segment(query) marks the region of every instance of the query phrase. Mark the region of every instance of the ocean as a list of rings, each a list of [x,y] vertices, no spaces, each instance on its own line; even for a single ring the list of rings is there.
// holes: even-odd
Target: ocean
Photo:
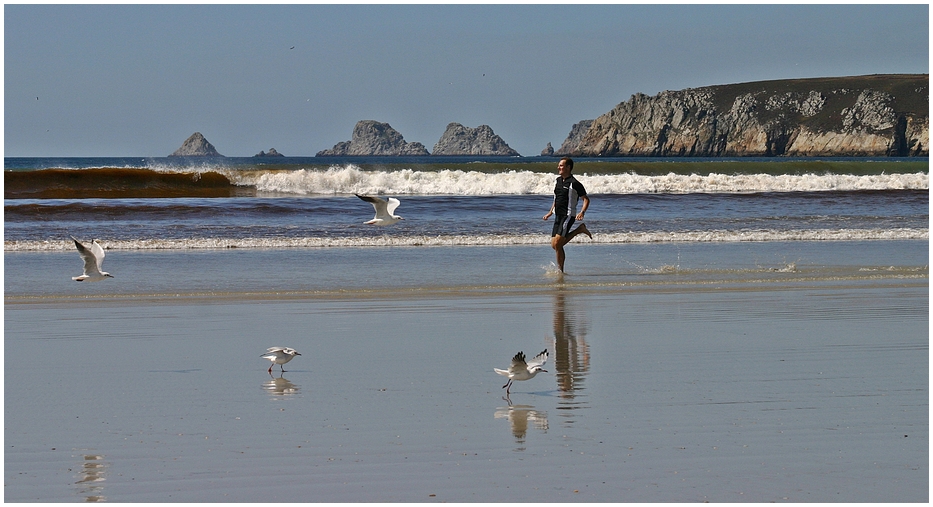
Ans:
[[[906,501],[929,501],[929,186],[928,159],[577,159],[574,171],[592,199],[585,221],[594,238],[576,237],[567,247],[566,274],[556,271],[545,214],[550,206],[558,159],[541,157],[285,158],[5,158],[4,219],[5,501],[404,501],[408,502],[629,501]],[[547,373],[513,385],[508,397],[492,368],[504,368],[518,350],[530,356],[548,349]],[[76,284],[82,265],[70,236],[102,243],[111,280]],[[402,221],[386,228],[364,225],[374,210],[353,193],[397,197]],[[270,375],[261,354],[270,346],[292,346],[303,354]]]
[[[112,250],[390,246],[526,245],[546,243],[550,228],[537,219],[549,209],[556,169],[555,159],[445,158],[424,157],[403,159],[282,158],[269,161],[253,158],[186,159],[5,159],[5,251],[71,250],[69,235],[98,238]],[[594,199],[587,217],[599,245],[621,243],[928,239],[928,161],[834,160],[624,160],[579,160],[574,171]],[[372,216],[370,205],[353,197],[354,193],[397,197],[403,202],[396,212],[407,219],[388,230],[361,225]]]

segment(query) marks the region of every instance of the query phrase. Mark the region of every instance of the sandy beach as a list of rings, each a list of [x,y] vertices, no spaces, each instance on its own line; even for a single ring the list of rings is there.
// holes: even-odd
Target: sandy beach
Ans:
[[[704,501],[779,502],[928,501],[928,277],[922,257],[926,243],[905,243],[887,251],[916,251],[878,273],[864,271],[873,249],[860,245],[863,267],[824,267],[813,277],[803,262],[793,271],[768,268],[734,279],[711,268],[697,274],[631,272],[612,283],[586,273],[589,255],[625,254],[629,262],[641,262],[635,250],[576,249],[572,255],[579,273],[559,280],[535,264],[523,280],[524,251],[511,247],[500,259],[514,277],[497,285],[479,271],[443,286],[392,287],[323,292],[295,283],[290,290],[249,292],[262,277],[245,273],[237,291],[199,285],[186,252],[138,255],[146,260],[160,257],[190,277],[181,293],[120,291],[139,286],[132,254],[111,265],[123,283],[82,286],[88,297],[24,293],[29,262],[74,267],[74,254],[6,254],[5,353],[5,501],[449,501]],[[517,351],[535,354],[549,349],[548,373],[513,385],[509,399],[492,367],[503,368]],[[225,269],[241,273],[239,262],[279,267],[313,251],[202,252],[224,259]],[[261,354],[272,345],[292,346],[303,354],[270,376]],[[440,256],[489,257],[482,249],[420,249],[429,266]],[[695,247],[679,252],[682,270],[709,262]],[[722,263],[744,263],[735,251],[755,247],[740,245]],[[533,256],[546,259],[547,248],[530,250]],[[40,286],[48,275],[33,273],[33,283]],[[663,266],[656,250],[644,253]],[[724,247],[709,246],[711,259]],[[406,251],[394,251],[401,267]],[[349,258],[373,253],[343,252]]]

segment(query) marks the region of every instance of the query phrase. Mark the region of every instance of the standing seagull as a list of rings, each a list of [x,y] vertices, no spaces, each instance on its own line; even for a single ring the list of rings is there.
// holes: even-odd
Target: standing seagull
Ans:
[[[547,362],[548,356],[546,349],[530,361],[526,363],[524,352],[518,352],[513,358],[510,366],[508,370],[502,370],[494,367],[495,372],[509,378],[508,383],[502,387],[507,389],[507,394],[509,394],[511,384],[513,380],[517,380],[522,381],[534,378],[538,372],[548,372],[540,367]]]
[[[92,240],[90,248],[86,247],[75,238],[71,236],[80,255],[84,262],[83,275],[71,278],[77,282],[86,281],[92,282],[99,281],[114,277],[110,274],[101,270],[102,263],[105,256],[105,252],[96,239]]]
[[[394,210],[400,205],[400,201],[394,197],[387,200],[377,197],[354,194],[361,199],[372,204],[376,212],[373,219],[364,223],[364,224],[385,226],[393,224],[403,219],[401,216],[393,215]]]
[[[285,371],[283,365],[293,359],[297,355],[302,355],[294,349],[286,347],[271,347],[267,349],[267,353],[260,356],[273,362],[268,371],[270,375],[275,364],[279,364],[281,366],[283,374]]]

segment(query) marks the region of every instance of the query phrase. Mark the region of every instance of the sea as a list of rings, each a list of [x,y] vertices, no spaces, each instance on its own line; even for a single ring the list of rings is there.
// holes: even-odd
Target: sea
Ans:
[[[4,250],[34,251],[72,248],[69,235],[98,238],[113,250],[386,246],[525,245],[546,242],[550,228],[539,220],[549,208],[556,171],[556,159],[540,157],[280,158],[5,158]],[[578,159],[574,171],[594,201],[587,215],[599,244],[673,242],[916,240],[928,238],[928,159]],[[373,209],[353,194],[370,194],[401,199],[397,213],[407,219],[391,228],[365,227]]]
[[[927,158],[736,159],[575,159],[574,172],[592,199],[584,221],[594,237],[577,236],[567,246],[565,271],[556,270],[546,214],[552,203],[557,157],[16,158],[4,158],[4,497],[5,501],[484,502],[929,502],[929,175]],[[505,368],[517,351],[532,356],[547,349],[546,371],[507,390],[493,368]],[[100,242],[112,280],[76,283],[83,267],[72,239]],[[385,228],[367,225],[374,208],[355,194],[398,198],[401,221]],[[259,357],[271,346],[291,346],[302,354],[280,368]]]
[[[274,252],[282,266],[264,271],[278,290],[327,291],[378,286],[382,288],[436,286],[455,288],[535,284],[557,271],[549,247],[551,223],[541,220],[551,206],[558,159],[547,157],[371,157],[165,158],[5,158],[4,248],[8,261],[41,258],[11,253],[68,252],[71,264],[80,264],[71,236],[83,241],[98,240],[109,254],[106,266],[117,268],[121,257],[162,252],[185,252],[211,256],[227,250]],[[585,219],[594,239],[580,237],[568,246],[591,245],[569,255],[565,270],[602,283],[627,283],[647,273],[720,279],[838,264],[821,260],[819,251],[851,247],[860,250],[926,248],[929,235],[929,159],[614,159],[577,159],[574,171],[592,199]],[[395,197],[401,202],[395,213],[405,219],[390,227],[368,226],[374,208],[353,194]],[[395,276],[375,276],[358,267],[387,265],[393,257]],[[19,286],[8,276],[7,295],[34,292],[38,285]],[[444,248],[440,263],[424,263],[425,247]],[[883,258],[856,269],[871,270],[890,268],[897,261]],[[311,267],[328,276],[298,277],[285,274]],[[235,290],[228,283],[218,287],[209,281],[189,290]],[[149,255],[134,267],[156,266],[164,256]],[[163,277],[150,277],[154,290],[174,290],[178,285],[158,287]],[[728,249],[745,251],[738,263],[725,253]],[[263,268],[246,264],[239,269],[254,271]]]

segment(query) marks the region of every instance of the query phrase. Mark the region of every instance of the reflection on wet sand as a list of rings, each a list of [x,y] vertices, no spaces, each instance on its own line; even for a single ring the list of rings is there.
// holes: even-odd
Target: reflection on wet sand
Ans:
[[[564,289],[558,289],[554,295],[554,313],[553,317],[554,347],[554,361],[556,372],[559,395],[561,399],[558,408],[567,410],[585,407],[585,402],[578,400],[584,387],[583,383],[589,368],[589,349],[585,339],[587,329],[582,312],[567,303],[567,296]]]
[[[261,387],[270,395],[275,399],[280,399],[297,394],[300,388],[292,382],[280,376],[281,377],[273,377],[262,383]]]
[[[77,479],[75,483],[78,487],[78,494],[87,502],[95,502],[106,501],[106,497],[103,494],[105,475],[108,465],[102,461],[104,456],[93,454],[84,454],[78,468]]]
[[[525,451],[524,443],[530,421],[534,428],[546,432],[548,428],[547,414],[543,411],[534,410],[534,407],[530,405],[512,405],[510,403],[508,407],[501,407],[496,410],[494,417],[498,419],[507,418],[509,421],[512,433],[519,447],[515,451]]]

